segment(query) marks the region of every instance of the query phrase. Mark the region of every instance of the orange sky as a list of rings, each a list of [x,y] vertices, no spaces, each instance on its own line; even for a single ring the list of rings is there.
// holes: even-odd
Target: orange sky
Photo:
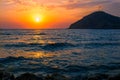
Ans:
[[[71,23],[75,22],[75,21],[80,19],[84,16],[88,14],[97,10],[103,10],[110,13],[115,15],[120,16],[120,12],[118,11],[120,6],[119,7],[120,1],[118,0],[1,0],[0,3],[0,29],[51,29],[64,28],[68,28]],[[38,18],[41,20],[37,22],[36,19],[36,18]]]

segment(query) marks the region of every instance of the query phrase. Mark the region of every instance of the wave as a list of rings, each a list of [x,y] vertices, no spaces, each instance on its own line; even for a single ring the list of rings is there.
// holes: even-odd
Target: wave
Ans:
[[[0,58],[0,63],[4,63],[15,62],[21,60],[28,60],[29,59],[30,61],[30,58],[26,58],[22,57],[23,56],[17,57],[10,56],[5,58]]]
[[[13,35],[10,33],[0,33],[0,35]]]
[[[117,62],[111,62],[113,63],[101,64],[102,65],[95,64],[86,66],[82,65],[77,64],[79,65],[70,65],[64,66],[66,65],[63,66],[65,70],[67,70],[73,72],[72,70],[78,71],[89,70],[93,70],[97,69],[95,70],[104,69],[109,70],[107,69],[111,70],[116,69],[120,69],[120,62],[115,63]],[[22,56],[16,57],[11,56],[4,58],[0,58],[0,63],[7,63],[21,60],[27,60],[40,61],[42,60],[42,58],[36,59],[38,58],[26,58]],[[58,63],[62,61],[62,62],[66,62],[66,60],[56,60],[58,61],[54,60],[52,61]]]
[[[29,47],[29,44],[23,43],[14,43],[10,44],[5,44],[4,47],[12,48],[12,47],[16,48],[21,47]]]
[[[13,67],[12,71],[13,73],[16,72],[14,73],[25,72],[29,72],[38,73],[40,72],[44,74],[50,74],[57,73],[65,75],[69,75],[72,79],[71,80],[75,80],[77,78],[79,79],[77,79],[78,80],[81,78],[90,78],[94,76],[94,77],[98,76],[105,77],[105,75],[107,72],[111,74],[118,73],[120,73],[120,63],[111,63],[99,65],[94,65],[96,64],[92,65],[84,66],[77,64],[79,65],[69,65],[65,67],[64,65],[63,68],[50,66],[49,64],[47,65],[41,64],[43,63],[38,63],[34,65],[30,64],[27,64],[31,61],[37,61],[39,62],[43,60],[38,59],[40,60],[36,59],[29,58],[19,57],[6,57],[8,58],[4,58],[0,59],[0,63],[6,65],[10,65],[10,66],[12,65]],[[17,62],[21,63],[18,68],[17,66],[16,68],[16,64],[14,63],[19,63]],[[23,65],[21,62],[24,61]],[[82,80],[86,80],[88,79],[84,79]],[[12,64],[10,64],[11,61]],[[4,68],[7,69],[7,67]],[[75,79],[74,79],[72,78],[75,78]],[[97,80],[99,80],[98,78]],[[101,78],[100,80],[102,80]],[[25,62],[26,61],[28,62]],[[118,72],[115,72],[116,71]]]
[[[69,72],[81,72],[94,71],[101,71],[105,72],[103,71],[116,70],[120,70],[120,63],[116,63],[118,64],[114,63],[110,64],[112,63],[104,65],[94,65],[84,66],[74,65],[70,65],[66,67],[65,68],[66,71]]]
[[[93,42],[95,43],[92,42],[88,43],[90,42],[86,43],[79,43],[78,46],[86,48],[91,48],[89,49],[94,48],[99,48],[109,46],[118,46],[119,47],[120,46],[120,42],[95,42],[97,43]]]
[[[18,34],[21,35],[48,35],[45,33],[26,33],[24,34]]]
[[[48,35],[45,33],[14,33],[16,34],[12,33],[0,33],[0,35]]]
[[[27,47],[31,48],[30,47],[34,48],[33,47],[38,48],[45,49],[43,50],[48,50],[61,49],[68,47],[71,47],[76,46],[70,43],[49,43],[45,44],[41,43],[15,43],[13,44],[7,44],[3,46],[6,48],[16,48]]]
[[[84,44],[89,46],[90,45],[96,46],[100,46],[113,45],[118,45],[119,47],[120,43],[120,42],[112,42],[114,43],[110,42],[105,42],[107,43],[103,42],[99,43],[100,42],[96,43],[86,43]]]
[[[80,43],[76,44],[72,43],[68,43],[64,42],[65,43],[15,43],[5,44],[3,47],[11,49],[9,48],[29,48],[26,50],[30,51],[34,50],[32,51],[45,50],[51,51],[56,50],[61,50],[69,48],[73,47],[71,48],[76,47],[81,48],[81,47],[90,49],[93,48],[99,48],[109,46],[113,47],[111,46],[116,46],[117,47],[118,46],[119,48],[120,44],[119,42],[110,42],[104,43],[100,42],[96,43]]]
[[[68,49],[68,47],[72,47],[76,46],[70,43],[53,43],[51,44],[47,44],[41,48],[47,50],[52,50],[63,49],[67,47]]]
[[[4,47],[13,48],[11,47],[15,48],[26,47],[41,47],[42,45],[42,43],[25,43],[19,42],[21,43],[15,43],[9,44],[5,44]]]

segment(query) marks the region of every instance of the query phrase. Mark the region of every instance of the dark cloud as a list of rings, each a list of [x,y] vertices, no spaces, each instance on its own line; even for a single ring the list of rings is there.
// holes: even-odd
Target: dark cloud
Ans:
[[[114,15],[119,16],[120,16],[120,2],[114,2],[109,4],[103,5],[103,10]]]
[[[80,2],[80,1],[76,1],[78,2],[67,4],[61,5],[58,7],[62,7],[68,9],[73,9],[87,7],[91,7],[99,5],[103,4],[101,5],[108,3],[110,3],[110,1],[94,1],[83,3]]]

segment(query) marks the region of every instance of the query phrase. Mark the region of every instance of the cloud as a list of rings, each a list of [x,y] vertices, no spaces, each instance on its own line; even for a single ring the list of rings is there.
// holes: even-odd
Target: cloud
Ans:
[[[103,6],[103,10],[104,10],[114,15],[119,16],[120,16],[120,8],[119,10],[120,6],[120,0],[119,2],[115,2],[104,5]]]
[[[81,1],[76,1],[70,0],[69,3],[64,4],[59,6],[60,7],[68,9],[73,9],[87,7],[91,7],[103,4],[105,4],[111,2],[107,0],[99,1],[93,1],[87,0],[83,2]]]
[[[12,0],[1,0],[0,3],[3,5],[9,5],[14,3],[14,1]]]
[[[97,5],[109,3],[111,1],[109,0],[100,0],[102,1],[98,0],[83,0],[85,1],[81,0],[2,0],[2,3],[8,4],[12,6],[14,5],[15,7],[20,6],[21,6],[20,11],[22,11],[23,9],[23,11],[28,9],[36,7],[40,7],[51,10],[58,8],[70,9],[74,9],[88,7],[92,7]]]
[[[35,6],[36,4],[37,3],[32,0],[1,0],[1,4],[4,6],[11,6],[15,5],[17,8],[18,5],[25,6]],[[1,6],[1,5],[0,4],[0,6]]]

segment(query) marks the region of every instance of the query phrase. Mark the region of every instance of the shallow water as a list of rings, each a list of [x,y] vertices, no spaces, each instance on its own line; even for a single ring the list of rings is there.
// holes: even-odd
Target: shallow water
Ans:
[[[76,76],[80,74],[97,73],[108,73],[112,74],[116,73],[120,73],[120,30],[103,30],[87,29],[79,30],[73,29],[75,30],[68,29],[70,30],[0,30],[0,69],[5,69],[12,72],[16,74],[20,74],[26,72],[30,72],[38,74],[54,73],[58,73],[68,75]]]

